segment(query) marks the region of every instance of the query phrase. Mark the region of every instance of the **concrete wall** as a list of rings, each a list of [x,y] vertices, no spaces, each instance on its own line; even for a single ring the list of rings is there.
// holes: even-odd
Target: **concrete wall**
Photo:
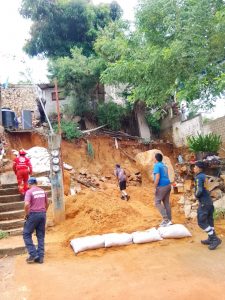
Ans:
[[[204,134],[212,132],[217,134],[220,135],[221,135],[223,143],[225,143],[225,116],[211,121],[208,123],[204,125]]]
[[[43,89],[43,97],[46,101],[45,108],[48,115],[52,114],[57,112],[56,101],[53,101],[52,98],[52,93],[54,92],[54,88]],[[61,111],[65,104],[69,104],[70,102],[70,101],[69,97],[66,97],[65,100],[60,100],[59,102]]]
[[[187,137],[190,136],[195,136],[199,133],[203,133],[203,128],[202,119],[201,115],[199,115],[194,118],[186,121],[181,122],[176,120],[173,124],[172,128],[173,142],[174,143],[176,147],[181,147],[186,145],[187,143]]]

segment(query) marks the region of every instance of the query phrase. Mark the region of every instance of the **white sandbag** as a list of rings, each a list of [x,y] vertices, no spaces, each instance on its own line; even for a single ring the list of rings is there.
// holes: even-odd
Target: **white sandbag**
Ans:
[[[72,166],[64,162],[63,165],[64,169],[66,169],[66,170],[70,171],[74,168]]]
[[[116,246],[122,246],[132,244],[133,240],[132,235],[127,233],[108,233],[110,234],[105,234],[103,235],[105,240],[105,246],[106,248]]]
[[[133,241],[133,243],[138,244],[143,243],[147,243],[151,242],[160,241],[162,240],[162,238],[159,233],[157,229],[156,228],[152,228],[146,231],[140,231],[132,233]]]
[[[188,229],[183,225],[181,224],[176,224],[165,227],[159,227],[158,230],[161,237],[166,239],[167,238],[177,238],[190,237],[192,236]]]
[[[102,248],[104,248],[105,244],[105,241],[103,236],[101,235],[92,235],[94,236],[89,236],[72,239],[70,243],[73,249],[76,254],[83,251],[88,250]]]

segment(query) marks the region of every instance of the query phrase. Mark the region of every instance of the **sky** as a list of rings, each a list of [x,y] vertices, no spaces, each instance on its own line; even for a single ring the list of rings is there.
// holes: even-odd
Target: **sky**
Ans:
[[[11,83],[15,83],[25,78],[20,73],[26,73],[28,69],[32,75],[33,82],[38,83],[43,83],[48,82],[47,75],[47,65],[46,60],[42,60],[37,58],[29,58],[22,50],[25,40],[29,38],[29,34],[31,22],[21,17],[18,11],[22,0],[1,0],[0,17],[0,26],[1,30],[0,45],[0,83],[3,83],[7,81]],[[124,12],[124,18],[131,21],[134,20],[135,7],[137,4],[138,0],[117,0]],[[208,114],[208,117],[217,117],[225,115],[225,104],[224,100],[220,100],[217,105],[213,113]],[[93,0],[94,4],[103,3],[108,3],[112,0]]]

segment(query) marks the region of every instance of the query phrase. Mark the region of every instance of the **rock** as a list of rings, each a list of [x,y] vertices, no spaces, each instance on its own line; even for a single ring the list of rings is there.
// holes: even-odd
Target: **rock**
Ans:
[[[88,170],[84,168],[81,168],[79,171],[80,174],[83,175],[87,175],[88,174]]]
[[[185,204],[185,197],[183,196],[181,196],[180,201],[179,199],[178,204],[183,204],[181,205]]]
[[[221,174],[223,175],[220,175],[220,177],[223,181],[225,184],[225,174]]]
[[[197,212],[196,211],[192,211],[189,216],[189,218],[194,219],[198,218],[197,217]]]
[[[212,197],[214,201],[220,199],[222,196],[223,195],[221,190],[218,188],[210,192],[210,196]]]
[[[155,161],[155,154],[158,153],[162,153],[160,150],[154,149],[152,150],[151,150],[143,152],[137,154],[135,158],[138,168],[147,175],[149,179],[153,179],[153,169]],[[168,169],[168,172],[171,183],[172,182],[174,181],[175,175],[173,167],[169,158],[165,156],[164,155],[163,162],[167,165]]]
[[[225,209],[225,194],[222,198],[214,202],[214,205],[215,209]]]
[[[105,178],[109,180],[113,177],[110,175],[105,175]]]
[[[221,184],[217,181],[208,181],[207,186],[208,191],[210,192],[219,186]]]
[[[185,205],[184,208],[185,217],[188,218],[190,217],[191,211],[191,205],[189,204],[187,205]]]
[[[100,180],[100,181],[105,182],[106,180],[106,178],[105,177],[101,177]]]

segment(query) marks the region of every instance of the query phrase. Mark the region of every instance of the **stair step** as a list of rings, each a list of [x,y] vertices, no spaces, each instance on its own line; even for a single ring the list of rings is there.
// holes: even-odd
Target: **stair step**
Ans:
[[[17,236],[22,235],[23,231],[23,227],[19,227],[21,228],[16,228],[8,230],[2,230],[2,231],[7,233],[9,237],[10,236]]]
[[[24,219],[18,219],[14,220],[10,220],[0,221],[0,230],[7,231],[11,229],[20,228],[22,227],[24,223]]]
[[[1,221],[6,220],[11,220],[16,219],[23,218],[25,214],[24,210],[13,210],[15,211],[5,212],[0,212],[0,219]]]
[[[22,238],[21,236],[10,236],[7,238],[1,239],[0,242],[0,257],[9,256],[18,255],[26,253],[26,249]]]
[[[18,202],[16,202],[8,203],[0,204],[0,212],[4,212],[16,210],[23,209],[24,207],[24,202],[22,201]]]
[[[18,184],[16,183],[13,183],[9,184],[2,184],[1,187],[3,189],[16,188],[18,188]]]
[[[1,195],[0,198],[0,203],[7,203],[12,202],[10,203],[15,202],[19,202],[19,201],[23,202],[24,197],[22,195],[18,194],[13,194],[15,195]]]
[[[18,188],[16,187],[14,188],[0,189],[0,194],[1,196],[6,195],[12,195],[20,193],[18,192]]]

